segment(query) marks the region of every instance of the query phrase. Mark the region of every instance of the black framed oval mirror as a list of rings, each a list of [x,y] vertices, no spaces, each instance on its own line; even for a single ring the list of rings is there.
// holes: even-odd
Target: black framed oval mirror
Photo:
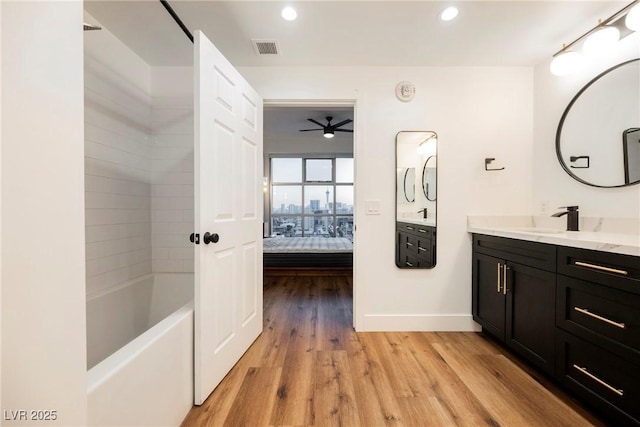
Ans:
[[[437,187],[436,183],[437,173],[437,155],[433,155],[428,157],[424,164],[422,174],[422,185],[423,193],[427,200],[434,202],[436,201],[436,195]]]
[[[404,197],[407,202],[411,203],[415,202],[415,168],[406,168],[404,173],[403,184],[403,191]]]
[[[431,131],[401,131],[396,136],[396,216],[395,263],[398,268],[407,269],[428,269],[436,266],[436,248],[437,232],[436,222],[437,204],[436,200],[437,182],[437,152],[438,138],[436,133]]]
[[[584,184],[596,187],[610,188],[621,187],[640,183],[640,58],[623,62],[601,73],[583,87],[569,103],[560,120],[556,134],[556,153],[561,166],[571,177]]]

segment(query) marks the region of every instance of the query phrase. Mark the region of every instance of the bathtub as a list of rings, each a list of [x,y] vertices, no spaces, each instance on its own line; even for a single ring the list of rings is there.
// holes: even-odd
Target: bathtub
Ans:
[[[88,424],[94,426],[178,426],[193,405],[193,274],[175,273],[146,275],[107,293],[91,296],[87,302],[87,402]]]

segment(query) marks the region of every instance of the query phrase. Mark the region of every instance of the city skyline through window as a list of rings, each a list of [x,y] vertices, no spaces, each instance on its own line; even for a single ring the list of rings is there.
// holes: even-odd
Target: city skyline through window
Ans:
[[[308,158],[301,157],[271,157],[271,201],[270,220],[272,236],[297,237],[315,236],[320,237],[340,237],[353,238],[353,158]]]

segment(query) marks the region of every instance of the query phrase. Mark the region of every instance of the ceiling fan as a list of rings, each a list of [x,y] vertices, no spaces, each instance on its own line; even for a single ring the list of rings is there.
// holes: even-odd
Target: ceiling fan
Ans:
[[[332,125],[331,122],[334,118],[331,116],[326,116],[327,124],[322,124],[314,119],[309,118],[307,120],[321,127],[321,128],[310,129],[306,129],[300,130],[300,132],[317,131],[323,131],[324,138],[333,138],[335,132],[346,132],[353,133],[353,130],[343,129],[337,129],[340,127],[354,121],[351,119],[347,119],[340,122]]]

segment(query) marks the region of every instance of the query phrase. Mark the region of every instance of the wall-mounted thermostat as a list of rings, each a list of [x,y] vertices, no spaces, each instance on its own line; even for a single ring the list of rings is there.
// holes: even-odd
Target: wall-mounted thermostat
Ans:
[[[396,96],[400,101],[405,102],[409,102],[414,98],[416,89],[413,83],[406,81],[402,81],[398,83],[395,90]]]

